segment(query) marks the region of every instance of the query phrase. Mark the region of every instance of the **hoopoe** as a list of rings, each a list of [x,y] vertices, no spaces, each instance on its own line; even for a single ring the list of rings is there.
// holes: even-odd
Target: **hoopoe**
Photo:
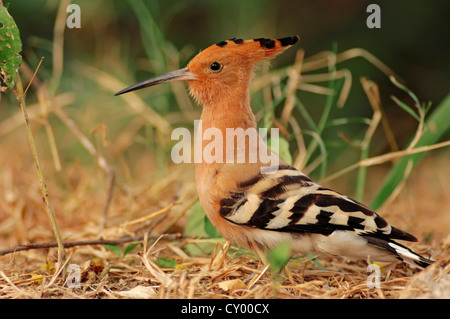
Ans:
[[[217,43],[202,51],[191,60],[185,68],[148,79],[120,91],[116,95],[171,81],[188,81],[190,94],[203,106],[201,117],[202,128],[197,131],[197,140],[203,140],[206,130],[213,128],[222,132],[224,149],[214,150],[221,160],[196,162],[195,167],[196,184],[200,202],[211,222],[226,239],[236,244],[241,245],[263,256],[266,251],[285,241],[290,241],[293,256],[314,253],[354,258],[385,262],[399,260],[421,267],[434,263],[393,240],[418,241],[413,235],[392,226],[370,208],[344,195],[315,183],[303,173],[272,154],[272,158],[278,159],[276,166],[260,161],[248,161],[249,153],[257,151],[265,145],[259,136],[257,149],[252,148],[246,142],[245,147],[237,147],[235,142],[226,144],[226,129],[256,130],[256,121],[250,106],[249,87],[254,65],[261,61],[271,59],[297,42],[299,37],[293,36],[277,39],[260,38],[251,40],[233,39]],[[246,154],[243,162],[231,161],[225,156],[236,155]],[[207,145],[202,144],[202,152],[206,150]]]

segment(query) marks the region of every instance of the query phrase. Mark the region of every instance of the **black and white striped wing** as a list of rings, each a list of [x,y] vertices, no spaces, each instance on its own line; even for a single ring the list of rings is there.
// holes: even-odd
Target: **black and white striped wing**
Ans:
[[[364,205],[348,197],[314,183],[305,174],[290,166],[282,166],[278,171],[268,174],[260,174],[251,179],[240,184],[242,191],[233,193],[227,198],[222,199],[220,214],[227,220],[233,223],[263,229],[284,232],[321,234],[326,236],[338,230],[349,231],[362,236],[368,236],[385,240],[398,239],[410,241],[418,241],[415,237],[390,225],[380,216]]]

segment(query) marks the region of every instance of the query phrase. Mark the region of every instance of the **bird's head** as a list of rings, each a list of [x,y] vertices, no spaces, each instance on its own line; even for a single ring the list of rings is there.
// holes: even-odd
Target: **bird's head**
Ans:
[[[240,92],[244,93],[247,91],[254,65],[261,61],[270,59],[281,53],[299,40],[298,36],[276,39],[270,39],[262,38],[250,40],[232,39],[215,44],[202,51],[193,58],[185,68],[154,77],[131,86],[117,93],[118,95],[150,86],[172,81],[188,81],[191,94],[196,100],[205,105],[220,103],[234,97]]]

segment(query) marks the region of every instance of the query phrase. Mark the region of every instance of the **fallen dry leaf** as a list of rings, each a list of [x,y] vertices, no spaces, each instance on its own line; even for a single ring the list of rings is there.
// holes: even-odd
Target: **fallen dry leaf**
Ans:
[[[229,280],[220,282],[218,285],[221,289],[227,292],[233,292],[236,290],[241,289],[245,289],[246,287],[242,280],[238,279],[232,279],[234,280]]]
[[[117,293],[121,296],[127,298],[142,299],[151,298],[155,296],[156,294],[155,290],[150,286],[137,286],[127,291],[122,291]]]

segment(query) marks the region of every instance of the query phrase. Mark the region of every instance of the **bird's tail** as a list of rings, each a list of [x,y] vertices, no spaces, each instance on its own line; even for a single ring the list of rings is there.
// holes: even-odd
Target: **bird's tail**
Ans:
[[[418,267],[424,268],[434,263],[434,261],[430,259],[424,257],[414,252],[410,249],[402,245],[395,242],[389,242],[389,244],[396,252],[397,256],[405,262],[411,265],[420,266]]]
[[[424,257],[416,253],[407,247],[394,241],[390,240],[382,240],[374,238],[367,238],[369,243],[380,248],[387,250],[396,255],[397,259],[401,260],[413,266],[417,266],[421,268],[424,268],[434,263],[435,261]]]

